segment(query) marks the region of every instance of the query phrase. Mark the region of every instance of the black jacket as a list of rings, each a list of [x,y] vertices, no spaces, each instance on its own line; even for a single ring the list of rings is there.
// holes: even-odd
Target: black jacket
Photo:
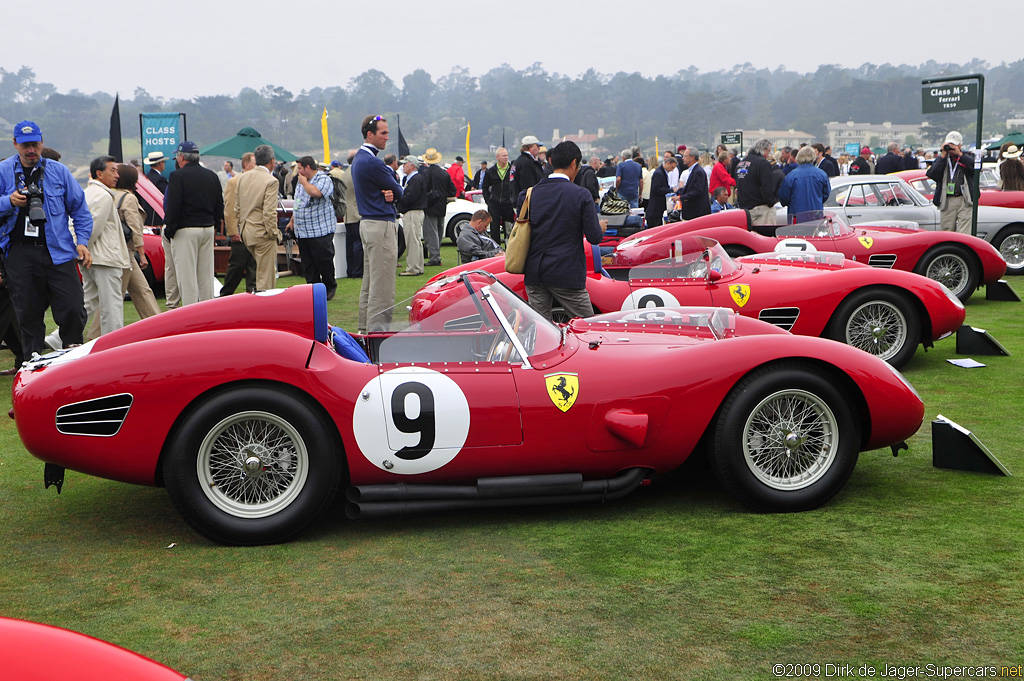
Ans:
[[[681,216],[685,221],[706,215],[711,213],[710,201],[708,191],[708,181],[706,173],[699,163],[695,163],[691,168],[684,187],[678,191],[681,201]]]
[[[488,168],[483,178],[482,195],[489,209],[494,208],[510,208],[514,206],[517,195],[514,190],[512,179],[513,169],[511,165],[507,166],[504,179],[500,177],[497,164]]]
[[[673,188],[669,186],[667,170],[663,166],[659,166],[651,175],[651,182],[650,197],[645,211],[645,215],[648,227],[660,226],[663,222],[663,216],[667,207],[666,194],[672,193]]]
[[[427,196],[426,181],[422,172],[418,171],[405,179],[406,183],[404,189],[403,194],[398,204],[399,212],[403,214],[413,210],[425,210],[427,206]]]
[[[574,181],[575,184],[582,187],[590,192],[595,202],[600,198],[600,189],[598,180],[594,169],[588,165],[582,165],[577,174]]]
[[[223,218],[224,206],[222,190],[218,176],[211,170],[204,168],[197,162],[192,162],[171,173],[165,199],[165,233],[171,239],[179,228],[218,226]]]
[[[971,152],[964,152],[957,160],[953,167],[955,181],[959,184],[961,195],[966,196],[970,204],[976,203],[979,197],[975,192],[973,180],[975,171],[974,163],[975,157]],[[930,167],[926,170],[926,175],[935,182],[936,186],[932,201],[934,205],[942,209],[944,201],[946,183],[950,181],[949,172],[949,162],[939,154],[934,160]]]
[[[583,238],[593,244],[600,243],[602,235],[593,201],[589,192],[561,177],[549,177],[540,181],[533,189],[529,213],[531,228],[530,243],[525,266],[525,284],[578,290],[586,288],[586,259]],[[518,197],[517,208],[521,208],[526,196],[525,189]]]
[[[904,162],[902,156],[890,152],[884,155],[876,161],[875,174],[881,175],[904,170]]]
[[[535,185],[544,177],[543,169],[541,163],[524,150],[519,157],[513,163],[513,186],[516,197],[526,189]]]
[[[777,201],[774,182],[772,165],[761,155],[750,153],[737,166],[737,189],[739,193],[738,207],[748,210],[758,206],[773,206]]]
[[[436,164],[425,164],[420,166],[419,173],[424,176],[427,199],[427,206],[424,210],[426,214],[435,217],[444,217],[448,198],[456,196],[456,189],[450,175],[440,166]]]

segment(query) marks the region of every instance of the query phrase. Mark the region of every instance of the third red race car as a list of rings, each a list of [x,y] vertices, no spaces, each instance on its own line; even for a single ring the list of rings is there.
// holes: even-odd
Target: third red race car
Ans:
[[[993,246],[980,238],[954,232],[922,230],[906,223],[887,224],[883,222],[851,226],[831,211],[816,215],[798,216],[796,224],[749,227],[746,211],[735,210],[652,229],[621,242],[604,266],[613,276],[637,265],[668,257],[675,238],[682,234],[699,235],[715,239],[733,256],[770,252],[781,249],[841,252],[847,258],[876,267],[914,272],[941,282],[963,301],[967,300],[978,287],[998,280],[1006,272],[1006,262]]]

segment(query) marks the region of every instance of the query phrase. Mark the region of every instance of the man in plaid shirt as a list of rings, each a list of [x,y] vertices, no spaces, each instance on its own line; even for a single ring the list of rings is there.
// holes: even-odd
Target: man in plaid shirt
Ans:
[[[293,230],[298,244],[302,273],[307,283],[322,282],[326,287],[328,300],[332,299],[336,292],[334,236],[337,222],[332,202],[333,184],[329,176],[319,168],[312,156],[305,156],[297,160],[297,181],[293,215],[286,229]]]

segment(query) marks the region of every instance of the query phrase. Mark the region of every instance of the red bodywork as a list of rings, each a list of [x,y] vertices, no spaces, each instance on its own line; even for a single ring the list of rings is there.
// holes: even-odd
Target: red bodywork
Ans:
[[[395,483],[462,483],[484,477],[574,472],[599,480],[636,466],[663,473],[679,466],[693,452],[713,422],[722,402],[739,380],[757,368],[793,360],[841,385],[858,411],[864,451],[908,439],[922,423],[923,403],[901,376],[873,356],[838,343],[781,333],[756,320],[740,320],[725,338],[646,322],[601,323],[577,320],[568,327],[545,326],[527,366],[519,360],[476,361],[456,355],[460,342],[482,336],[482,332],[449,330],[447,326],[406,332],[388,362],[362,363],[343,358],[325,342],[326,308],[323,289],[305,285],[279,291],[276,295],[239,295],[203,302],[137,322],[40,367],[21,370],[13,386],[13,414],[26,449],[43,461],[102,477],[146,485],[159,484],[160,459],[167,444],[193,408],[215,392],[252,385],[272,386],[315,408],[336,435],[351,485]],[[387,413],[372,410],[375,387],[382,381],[411,381],[424,376],[455,385],[468,404],[468,428],[462,442],[451,446],[449,461],[425,473],[399,474],[380,466],[397,448]],[[132,402],[117,433],[102,437],[58,432],[54,419],[60,407],[127,393]],[[451,307],[453,318],[464,314],[466,289],[461,281],[445,280],[428,285],[421,293],[416,314],[426,315],[431,307]],[[544,380],[554,372],[578,376],[576,401],[566,410],[557,407]],[[644,415],[646,429],[634,440],[619,438],[610,422],[623,410]],[[439,433],[450,421],[447,402],[439,399],[435,409]],[[380,333],[369,340],[371,360],[383,352],[372,341],[392,338]]]
[[[848,226],[836,217],[827,234],[798,236],[818,250],[842,253],[846,258],[878,267],[914,272],[929,251],[952,244],[979,267],[981,285],[999,280],[1006,273],[1006,261],[991,244],[981,238],[955,232],[932,231],[885,225],[864,225]],[[772,252],[787,236],[769,236],[748,230],[745,211],[735,210],[684,222],[673,223],[646,231],[620,244],[605,267],[609,270],[629,268],[670,256],[674,240],[681,235],[702,236],[714,239],[732,252],[759,253]],[[781,226],[783,232],[793,226]]]
[[[110,681],[116,679],[136,681],[180,681],[188,677],[141,655],[92,637],[48,625],[0,617],[0,669],[2,678],[14,680],[61,681],[72,679],[79,681]]]

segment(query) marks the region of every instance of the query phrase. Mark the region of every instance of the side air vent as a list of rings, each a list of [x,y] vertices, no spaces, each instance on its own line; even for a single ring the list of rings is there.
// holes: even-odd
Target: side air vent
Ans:
[[[109,437],[115,435],[125,421],[133,400],[131,394],[120,394],[63,406],[58,409],[56,415],[56,427],[59,433],[73,435]]]
[[[897,258],[895,254],[874,254],[869,257],[868,264],[873,267],[892,269],[895,263]]]
[[[759,314],[759,319],[779,327],[787,331],[791,330],[797,319],[800,312],[800,308],[771,308],[762,310]]]

